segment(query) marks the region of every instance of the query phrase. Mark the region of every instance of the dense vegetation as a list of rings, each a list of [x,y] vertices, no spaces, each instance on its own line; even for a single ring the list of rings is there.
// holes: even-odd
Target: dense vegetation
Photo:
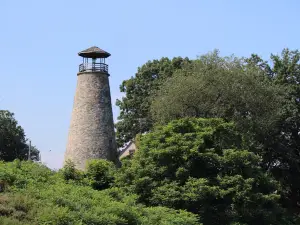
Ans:
[[[46,167],[32,162],[20,162],[19,160],[9,163],[0,163],[1,192],[0,199],[0,225],[72,225],[87,224],[91,225],[136,224],[187,224],[194,225],[198,224],[196,217],[189,213],[182,211],[177,211],[163,207],[146,207],[137,203],[135,195],[123,194],[117,190],[111,189],[104,191],[94,190],[90,181],[94,178],[92,175],[95,171],[95,165],[88,169],[86,174],[79,172],[81,176],[82,180],[70,180],[68,176],[72,174],[72,167],[56,173]],[[98,162],[102,168],[108,165],[107,163]]]
[[[178,70],[191,63],[191,61],[187,58],[176,57],[171,60],[167,58],[163,58],[159,60],[150,61],[139,68],[135,76],[130,78],[129,80],[125,80],[120,86],[120,91],[126,93],[126,96],[121,100],[117,100],[116,104],[120,109],[119,121],[116,125],[117,129],[117,140],[120,147],[125,143],[134,138],[138,133],[148,131],[153,125],[150,112],[151,101],[149,97],[152,96],[159,87],[165,80],[173,75],[174,71]]]
[[[239,58],[234,56],[226,57],[221,57],[217,51],[201,56],[194,60],[186,60],[175,58],[171,61],[166,59],[150,61],[141,67],[135,77],[123,82],[120,88],[126,94],[124,98],[118,101],[121,111],[117,128],[118,144],[122,145],[143,133],[154,132],[156,125],[165,125],[174,119],[187,118],[221,118],[226,122],[234,122],[237,131],[243,138],[242,149],[252,152],[260,159],[258,163],[263,173],[271,175],[279,184],[281,188],[279,203],[287,215],[298,219],[300,211],[300,184],[299,180],[300,174],[300,87],[300,52],[284,49],[280,55],[271,55],[269,62],[254,54],[247,58]],[[177,67],[171,65],[173,61],[179,62]],[[143,100],[137,101],[141,96]]]
[[[129,191],[137,194],[139,202],[149,206],[164,206],[176,209],[183,209],[199,215],[203,224],[230,224],[235,222],[245,224],[282,224],[282,216],[283,210],[279,203],[280,195],[280,185],[275,180],[270,173],[264,172],[260,165],[261,159],[253,153],[243,149],[243,138],[237,133],[232,123],[226,123],[220,119],[182,119],[171,122],[166,126],[155,127],[154,131],[142,137],[139,150],[130,162],[122,167],[123,173],[118,174],[117,184]]]
[[[106,160],[93,160],[89,162],[85,172],[76,170],[71,161],[60,171],[54,172],[42,165],[36,163],[19,161],[26,159],[27,147],[23,129],[19,126],[11,113],[7,111],[0,112],[0,146],[1,160],[6,161],[0,164],[0,224],[164,224],[245,225],[260,224],[285,225],[300,224],[300,96],[300,52],[284,49],[281,55],[271,55],[270,63],[253,54],[250,58],[221,57],[217,51],[201,56],[194,60],[179,57],[172,59],[165,58],[148,62],[139,69],[135,76],[122,82],[120,89],[127,95],[116,103],[121,111],[117,125],[117,143],[121,146],[134,139],[139,150],[131,157],[124,158],[119,169]]]
[[[225,122],[221,119],[205,119],[188,118],[175,120],[164,126],[156,126],[152,132],[140,137],[139,150],[133,158],[123,159],[121,168],[117,168],[110,162],[103,160],[93,160],[89,162],[85,172],[77,170],[71,162],[58,172],[54,172],[44,166],[35,163],[17,161],[0,164],[1,195],[0,204],[1,224],[162,224],[258,224],[289,224],[292,220],[280,203],[281,186],[269,172],[265,172],[261,166],[261,158],[247,150],[243,149],[244,139],[239,133],[233,123]]]

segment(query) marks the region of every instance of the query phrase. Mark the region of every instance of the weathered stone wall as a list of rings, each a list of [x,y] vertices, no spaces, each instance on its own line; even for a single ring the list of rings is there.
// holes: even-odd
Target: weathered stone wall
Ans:
[[[76,167],[79,169],[85,170],[86,160],[102,158],[117,162],[117,148],[115,138],[113,119],[108,74],[100,72],[83,72],[78,74],[77,86],[75,95],[72,115],[68,138],[67,148],[65,154],[65,161],[70,160],[75,163]]]

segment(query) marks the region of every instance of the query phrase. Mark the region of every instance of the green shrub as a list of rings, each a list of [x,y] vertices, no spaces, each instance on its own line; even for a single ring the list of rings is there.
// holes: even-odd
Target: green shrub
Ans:
[[[109,161],[100,159],[96,160],[94,159],[87,162],[87,168],[85,174],[86,176],[89,180],[92,186],[95,190],[101,190],[109,188],[113,183],[114,181],[114,175],[115,167],[113,163]]]
[[[79,170],[75,168],[75,164],[71,161],[67,161],[62,170],[63,178],[67,181],[72,180],[76,181],[80,181],[83,177],[81,171],[79,171]]]

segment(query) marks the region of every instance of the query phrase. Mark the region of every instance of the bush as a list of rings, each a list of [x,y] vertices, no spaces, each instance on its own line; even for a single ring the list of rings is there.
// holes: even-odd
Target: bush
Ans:
[[[99,159],[101,160],[92,160],[88,161],[87,166],[86,173],[85,173],[91,184],[93,188],[97,190],[101,190],[109,188],[113,183],[114,179],[114,175],[115,167],[113,163],[109,161]]]
[[[83,179],[83,175],[82,175],[81,171],[80,171],[75,168],[75,164],[71,161],[67,161],[62,170],[61,170],[63,177],[66,181],[72,180],[77,181],[79,181]]]

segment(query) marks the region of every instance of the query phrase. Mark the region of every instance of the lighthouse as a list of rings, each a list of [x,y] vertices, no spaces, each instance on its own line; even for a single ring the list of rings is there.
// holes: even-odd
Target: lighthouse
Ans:
[[[91,159],[106,159],[117,163],[117,148],[115,138],[111,99],[109,81],[108,65],[105,63],[105,59],[109,57],[111,54],[95,46],[92,47],[78,53],[78,55],[82,57],[82,62],[79,66],[79,71],[77,75],[77,84],[72,113],[64,161],[72,161],[78,169],[84,170],[86,166],[86,162]]]

